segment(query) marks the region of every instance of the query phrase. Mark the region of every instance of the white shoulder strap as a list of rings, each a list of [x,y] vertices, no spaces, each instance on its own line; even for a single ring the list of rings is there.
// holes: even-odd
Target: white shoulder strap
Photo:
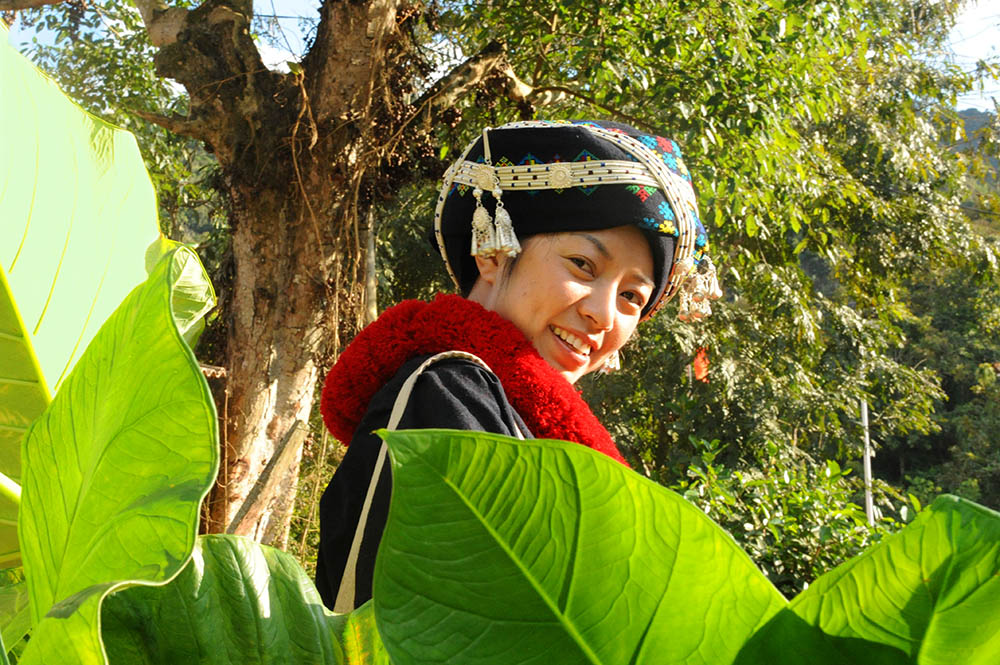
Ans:
[[[357,561],[375,491],[387,457],[387,446],[382,442],[365,498],[335,602],[334,611],[340,613],[353,612],[355,594]],[[472,362],[492,373],[488,365],[476,355],[460,351],[446,351],[427,358],[404,382],[397,396],[387,424],[386,429],[395,430],[406,408],[413,388],[420,374],[434,363],[444,359],[461,358]],[[516,432],[518,439],[524,439],[523,433],[517,428]]]

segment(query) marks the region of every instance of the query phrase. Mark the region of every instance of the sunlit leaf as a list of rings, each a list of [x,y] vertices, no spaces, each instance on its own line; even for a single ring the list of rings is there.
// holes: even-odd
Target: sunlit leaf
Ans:
[[[377,560],[373,596],[379,631],[395,663],[728,663],[757,628],[786,604],[782,597],[724,531],[683,498],[582,445],[537,440],[526,442],[478,432],[420,431],[385,432],[393,463],[393,492],[389,518]]]
[[[208,281],[194,252],[182,247],[162,259],[145,283],[134,290],[102,327],[45,413],[33,424],[24,440],[24,491],[19,529],[35,627],[22,662],[104,663],[98,628],[99,606],[104,596],[119,585],[163,583],[182,568],[194,545],[200,501],[209,488],[217,468],[217,426],[214,404],[195,357],[182,338],[180,326],[205,305],[186,298],[177,299],[174,284],[191,280],[195,266]],[[174,309],[179,303],[189,307],[188,311]]]
[[[31,628],[30,607],[27,587],[21,568],[0,571],[0,636],[5,647],[9,649],[19,642]]]
[[[1000,513],[955,497],[941,496],[902,531],[819,578],[757,634],[737,661],[740,665],[808,663],[818,665],[853,663],[900,665],[912,663],[935,664],[991,665],[1000,662]]]
[[[85,112],[63,95],[57,86],[8,44],[6,25],[0,26],[0,126],[5,127],[0,162],[0,414],[0,473],[16,483],[21,480],[20,441],[30,423],[40,415],[101,324],[133,287],[144,280],[143,252],[158,236],[154,193],[133,136]],[[16,534],[17,503],[4,496],[0,498],[0,565],[16,565],[19,555]]]

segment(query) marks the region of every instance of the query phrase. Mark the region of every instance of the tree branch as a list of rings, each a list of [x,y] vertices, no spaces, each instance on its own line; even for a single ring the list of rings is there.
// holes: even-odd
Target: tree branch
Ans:
[[[590,105],[626,122],[638,128],[654,133],[660,131],[646,121],[601,103],[594,98],[582,92],[563,86],[544,86],[532,89],[526,96],[526,100],[536,105],[547,105],[568,97],[572,97],[585,102]]]
[[[473,87],[498,70],[507,78],[507,93],[513,101],[538,106],[546,106],[570,97],[578,99],[628,123],[651,132],[657,131],[649,123],[601,103],[589,95],[566,86],[549,86],[533,87],[519,78],[506,59],[503,46],[494,40],[479,53],[454,68],[431,87],[415,103],[416,110],[413,116],[418,116],[429,103],[441,108],[452,106]]]
[[[418,115],[427,104],[438,106],[452,106],[471,89],[505,64],[505,50],[499,42],[492,41],[478,53],[457,66],[437,81],[414,102]],[[525,86],[529,92],[531,86]]]
[[[207,140],[209,136],[209,132],[197,122],[178,114],[173,114],[170,116],[166,116],[136,109],[129,109],[130,112],[146,121],[164,128],[176,134],[187,136],[197,139],[203,140]]]
[[[162,47],[176,42],[178,34],[185,24],[188,10],[178,7],[168,7],[163,0],[134,0],[135,4],[139,11],[152,43],[155,47]]]
[[[504,47],[498,42],[492,41],[478,53],[455,67],[447,74],[438,80],[413,103],[414,110],[406,119],[402,121],[386,145],[392,146],[399,140],[405,129],[429,107],[447,108],[453,105],[471,89],[499,69],[503,71],[504,65],[510,72],[508,78],[513,77],[515,94],[522,92],[525,87],[530,92],[530,87],[520,82],[506,63]]]
[[[0,0],[0,11],[14,11],[26,9],[31,9],[54,4],[59,4],[65,0]]]

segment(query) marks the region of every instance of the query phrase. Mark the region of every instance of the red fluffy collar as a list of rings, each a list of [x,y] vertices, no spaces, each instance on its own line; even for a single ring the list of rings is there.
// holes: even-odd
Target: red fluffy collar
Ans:
[[[537,353],[531,344],[512,323],[476,303],[456,295],[438,295],[433,302],[406,301],[385,311],[378,320],[364,329],[344,351],[326,378],[321,401],[321,410],[326,425],[339,441],[349,442],[376,392],[391,379],[405,362],[416,356],[453,350],[469,352],[482,358],[499,378],[512,405],[536,437],[574,441],[604,453],[620,462],[625,463],[609,435],[574,388]]]

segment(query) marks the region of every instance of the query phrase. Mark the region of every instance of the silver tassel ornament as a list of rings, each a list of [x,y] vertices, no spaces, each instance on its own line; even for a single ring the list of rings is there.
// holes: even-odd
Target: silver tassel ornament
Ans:
[[[497,253],[497,243],[496,234],[492,219],[481,201],[482,190],[477,188],[472,192],[477,202],[472,221],[472,234],[470,250],[471,255],[476,256],[491,257]]]
[[[509,214],[497,196],[497,207],[495,213],[495,227],[497,252],[510,257],[516,256],[522,250],[513,228],[511,219]]]

